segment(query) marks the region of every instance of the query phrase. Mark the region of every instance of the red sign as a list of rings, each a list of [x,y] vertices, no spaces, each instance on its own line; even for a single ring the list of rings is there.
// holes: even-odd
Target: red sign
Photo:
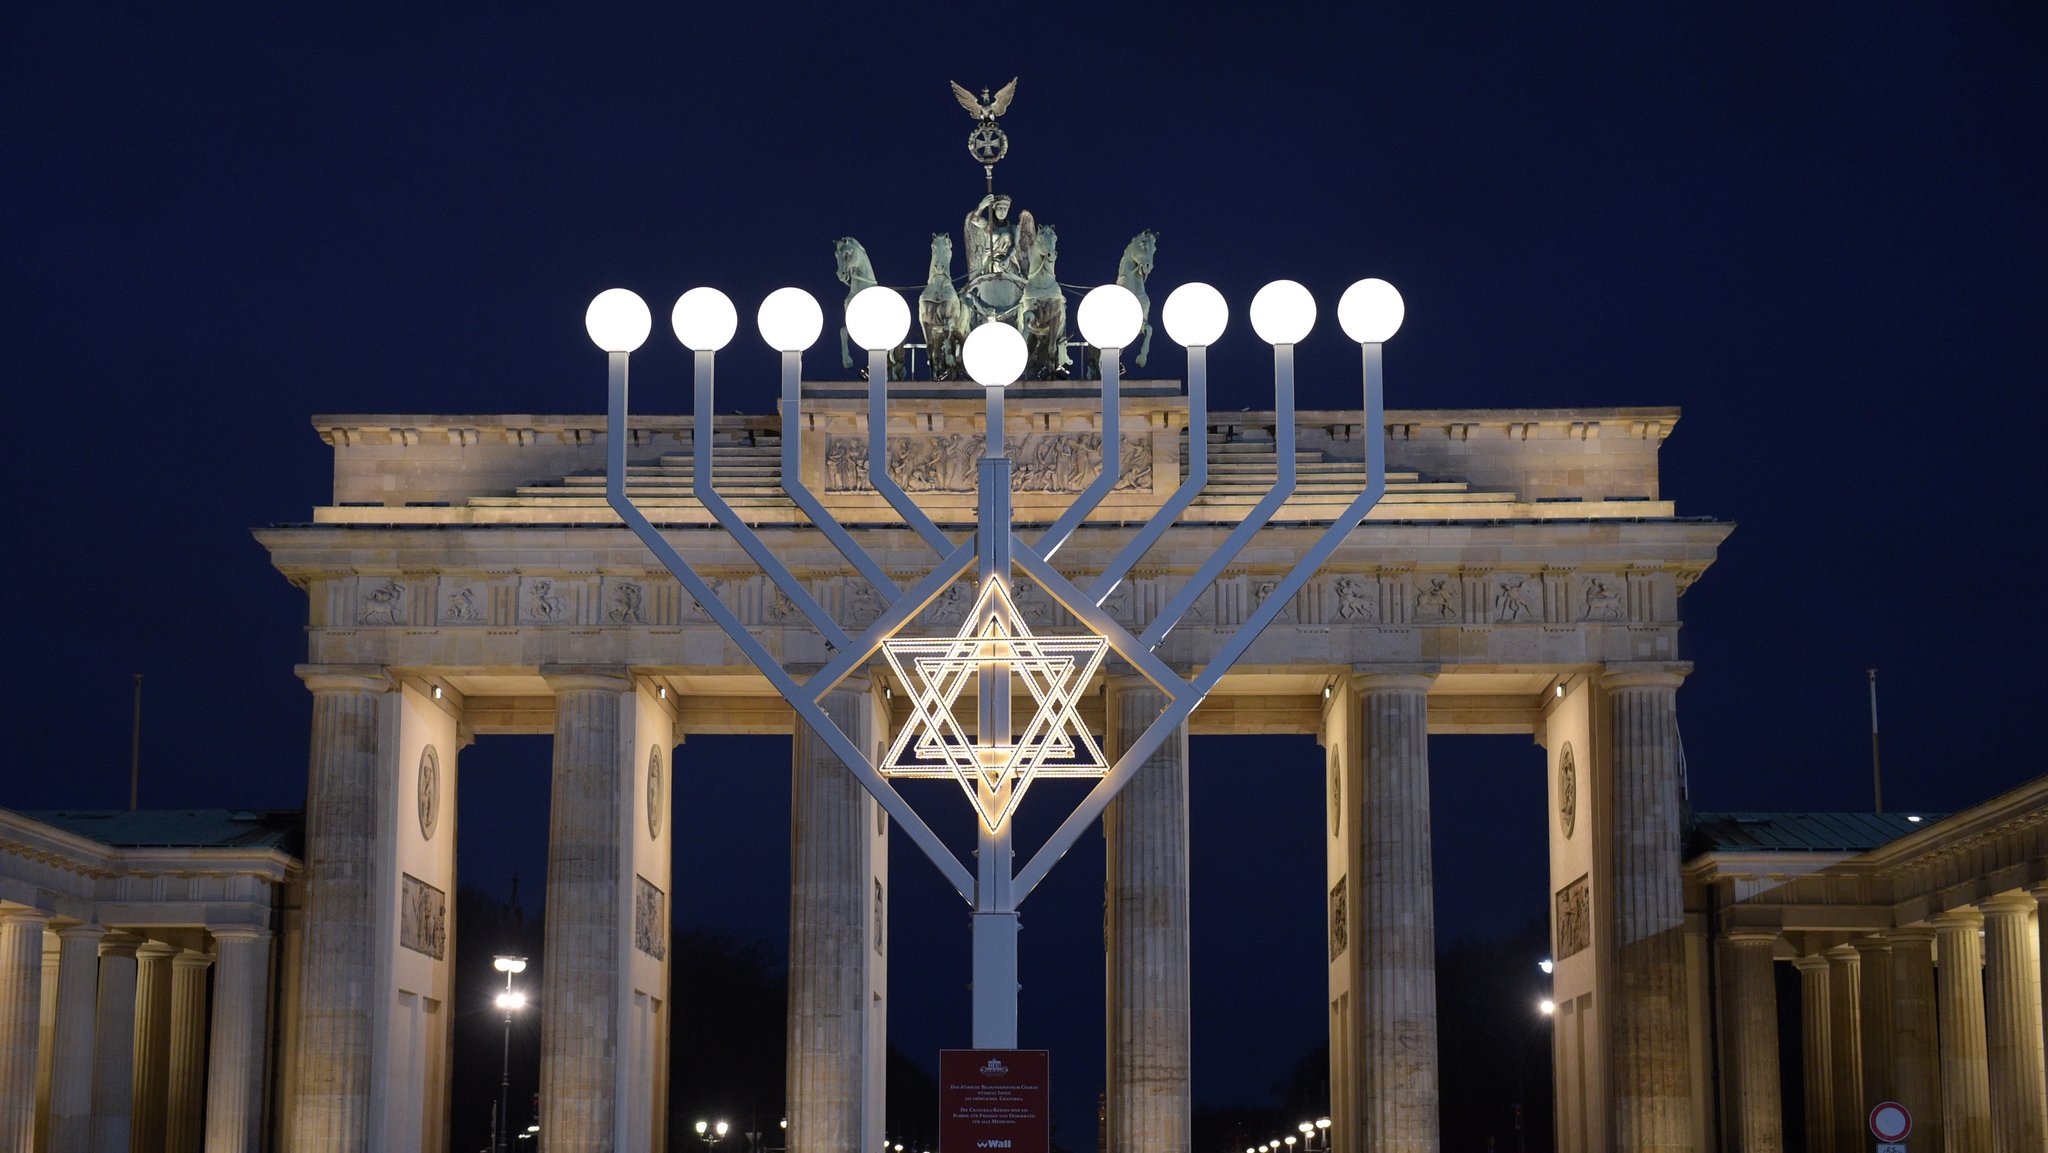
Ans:
[[[939,1153],[1050,1153],[1048,1052],[1044,1050],[941,1050]]]
[[[1912,1129],[1911,1113],[1902,1105],[1894,1102],[1885,1102],[1876,1106],[1871,1112],[1869,1122],[1870,1130],[1881,1142],[1902,1142]]]

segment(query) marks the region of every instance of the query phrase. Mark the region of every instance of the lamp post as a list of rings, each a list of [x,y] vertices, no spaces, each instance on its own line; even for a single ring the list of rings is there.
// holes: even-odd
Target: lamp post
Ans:
[[[494,1125],[493,1147],[496,1153],[504,1153],[509,1143],[506,1139],[512,1125],[509,1115],[509,1044],[513,1013],[524,1007],[525,999],[523,994],[514,990],[512,984],[512,976],[525,970],[527,962],[525,957],[498,954],[494,959],[494,968],[505,974],[505,989],[496,997],[496,1005],[503,1013],[504,1029],[503,1056],[501,1070],[501,1093],[497,1121]]]
[[[708,1150],[720,1144],[729,1131],[729,1124],[723,1120],[709,1122],[699,1119],[694,1126],[695,1133],[705,1142]]]

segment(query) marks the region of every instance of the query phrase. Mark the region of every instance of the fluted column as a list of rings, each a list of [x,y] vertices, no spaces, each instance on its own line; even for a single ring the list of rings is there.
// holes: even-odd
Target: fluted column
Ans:
[[[556,702],[542,1001],[541,1136],[543,1153],[609,1153],[614,1138],[615,1070],[621,1043],[614,1027],[620,976],[620,830],[627,783],[621,737],[622,709],[632,684],[622,673],[575,673],[549,676]]]
[[[1893,1098],[1907,1107],[1914,1119],[1913,1145],[1924,1153],[1942,1153],[1942,1126],[1940,1102],[1939,1057],[1933,955],[1935,932],[1929,927],[1894,930],[1888,937],[1891,947],[1893,1037],[1892,1042]]]
[[[1601,681],[1607,697],[1607,729],[1612,755],[1614,999],[1610,1004],[1612,1028],[1613,1149],[1618,1153],[1672,1153],[1693,1150],[1691,1090],[1684,960],[1679,768],[1675,697],[1685,665],[1647,667],[1611,666]]]
[[[133,1119],[131,1149],[136,1153],[162,1153],[165,1142],[170,1031],[171,963],[179,948],[151,941],[137,950],[137,985],[134,1021],[132,1100],[131,1111]]]
[[[1860,1020],[1861,992],[1860,956],[1852,947],[1840,946],[1826,952],[1830,967],[1830,999],[1835,1147],[1839,1151],[1861,1150],[1868,1121],[1863,1105],[1863,1069]]]
[[[376,981],[374,952],[377,933],[374,859],[384,818],[379,810],[380,704],[391,683],[382,669],[366,666],[301,666],[298,671],[314,698],[306,814],[304,906],[306,937],[299,988],[296,1100],[287,1111],[291,1150],[312,1153],[367,1153],[370,1140],[371,1053]]]
[[[1361,1084],[1359,1102],[1366,1153],[1434,1153],[1439,1147],[1439,1094],[1432,868],[1426,696],[1433,677],[1377,672],[1355,677],[1352,685],[1359,707],[1362,820],[1359,873],[1356,993],[1361,1031],[1356,1066]]]
[[[50,1137],[50,1107],[54,1060],[62,941],[56,933],[46,929],[43,936],[42,993],[39,1046],[36,1076],[35,1153],[41,1153],[48,1148]]]
[[[42,1003],[43,937],[49,916],[32,909],[0,910],[0,1149],[28,1151],[33,1147],[36,1106],[36,1080]]]
[[[263,928],[212,929],[217,962],[206,1093],[205,1146],[207,1153],[253,1153],[262,1148],[263,1095],[269,991],[271,933]]]
[[[1960,908],[1935,917],[1939,971],[1938,979],[1944,1145],[1948,1153],[1980,1153],[1991,1149],[1991,1120],[1986,1045],[1986,1025],[1980,933],[1984,918],[1976,909]]]
[[[98,949],[106,930],[100,925],[75,925],[59,930],[60,959],[56,1033],[53,1039],[53,1065],[50,1094],[50,1153],[86,1153],[90,1150],[95,1019],[98,993]]]
[[[1867,937],[1851,943],[1859,959],[1859,995],[1858,1014],[1862,1071],[1861,1092],[1865,1115],[1858,1122],[1867,1129],[1867,1112],[1881,1102],[1895,1099],[1894,1049],[1896,1029],[1892,952],[1888,940],[1881,937]]]
[[[2036,903],[2034,897],[2016,891],[1990,899],[1980,906],[1985,919],[1985,982],[1987,1017],[1986,1048],[1995,1153],[2038,1153],[2043,1148],[2042,1113],[2044,1082],[2037,964],[2032,917]]]
[[[144,940],[128,933],[110,933],[101,940],[99,951],[99,979],[94,1046],[94,1077],[91,1101],[91,1146],[95,1153],[127,1153],[131,1139],[135,1016],[137,977],[137,950]]]
[[[1119,1153],[1185,1153],[1189,1149],[1191,1117],[1191,1023],[1187,731],[1184,725],[1146,761],[1104,813],[1108,911],[1106,992],[1110,1017],[1107,1092],[1109,1147]],[[1166,696],[1148,683],[1132,678],[1113,685],[1110,720],[1119,754],[1157,719],[1167,704]]]
[[[1829,985],[1830,967],[1826,957],[1806,956],[1793,961],[1801,977],[1802,1066],[1805,1098],[1803,1112],[1807,1153],[1836,1153],[1833,1098],[1832,1010]],[[1840,1153],[1858,1153],[1853,1148]]]
[[[203,1153],[207,999],[207,970],[213,960],[206,954],[184,950],[171,963],[171,999],[168,1038],[165,1143],[166,1153]]]
[[[1779,935],[1774,931],[1733,931],[1727,936],[1729,1046],[1729,1087],[1733,1093],[1733,1105],[1728,1114],[1732,1150],[1736,1153],[1781,1153],[1784,1149],[1778,1050],[1778,1032],[1774,950]]]
[[[871,891],[867,850],[871,835],[865,791],[833,750],[806,725],[799,724],[794,735],[792,774],[791,883],[787,1049],[788,1148],[795,1153],[864,1148],[869,984],[863,958],[872,958],[867,929]],[[850,682],[828,694],[820,704],[835,723],[858,747],[872,747],[872,708],[864,683]]]

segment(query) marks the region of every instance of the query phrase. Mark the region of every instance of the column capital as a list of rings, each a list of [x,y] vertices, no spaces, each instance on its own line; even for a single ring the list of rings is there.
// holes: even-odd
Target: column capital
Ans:
[[[146,940],[137,948],[137,957],[145,959],[155,959],[159,960],[174,958],[182,952],[180,947],[153,940]]]
[[[1978,909],[1987,916],[2022,916],[2036,912],[2038,905],[2037,898],[2025,892],[2016,890],[2011,892],[2002,893],[1979,903]]]
[[[1774,946],[1782,934],[1778,929],[1756,928],[1737,928],[1726,931],[1723,935],[1725,940],[1732,944],[1743,945],[1761,945]]]
[[[107,934],[108,930],[104,926],[94,923],[81,923],[67,926],[56,931],[60,941],[91,940],[96,942]]]
[[[382,694],[396,687],[397,681],[384,666],[373,664],[300,664],[294,670],[310,691],[316,694],[358,693],[363,694]]]
[[[1857,939],[1849,943],[1849,947],[1856,951],[1860,955],[1874,953],[1890,953],[1893,943],[1885,936],[1870,936]]]
[[[2048,903],[2048,879],[2033,882],[2027,887],[2026,891],[2036,898],[2037,902]]]
[[[1838,944],[1824,951],[1824,957],[1832,963],[1851,964],[1860,961],[1861,954],[1850,944]]]
[[[1605,663],[1599,674],[1600,686],[1607,689],[1650,688],[1678,688],[1693,669],[1691,662],[1645,662],[1622,661]]]
[[[10,924],[33,923],[46,928],[53,914],[26,907],[11,907],[0,909],[0,924]]]
[[[208,927],[207,931],[214,940],[258,941],[271,939],[272,935],[270,929],[254,926],[223,926],[221,927]]]
[[[1791,963],[1795,968],[1803,973],[1814,972],[1825,973],[1831,964],[1826,956],[1819,954],[1809,954],[1795,958]]]
[[[626,692],[634,687],[628,667],[622,664],[543,664],[538,671],[556,694],[567,691],[597,691]]]
[[[208,954],[187,949],[179,952],[172,960],[173,969],[198,969],[202,971],[213,963],[213,958]]]
[[[1917,944],[1930,945],[1935,941],[1937,934],[1935,928],[1928,924],[1916,924],[1891,930],[1885,935],[1894,947],[1903,944]]]
[[[131,958],[135,957],[139,948],[146,943],[145,938],[132,933],[117,930],[106,932],[99,941],[99,956],[103,958],[112,957],[120,957]]]
[[[1980,929],[1984,921],[1983,915],[1979,909],[1973,906],[1959,906],[1928,918],[1937,930]]]
[[[1438,666],[1355,666],[1349,678],[1350,687],[1355,693],[1396,692],[1428,693],[1438,675]]]

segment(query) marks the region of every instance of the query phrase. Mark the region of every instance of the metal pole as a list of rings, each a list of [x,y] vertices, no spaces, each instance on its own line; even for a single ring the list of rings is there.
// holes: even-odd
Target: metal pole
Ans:
[[[502,1121],[497,1131],[496,1153],[505,1153],[510,1126],[509,1109],[509,1045],[512,1011],[509,1006],[504,1009],[504,1029],[503,1056],[501,1070],[501,1093],[499,1111]],[[512,974],[508,971],[506,975],[506,992],[510,994]]]
[[[1011,824],[1006,820],[994,831],[984,822],[979,825],[973,929],[972,1043],[975,1048],[1010,1049],[1017,1044],[1017,913],[1012,899],[1013,851]],[[980,480],[978,531],[978,573],[982,586],[991,580],[1009,581],[1011,569],[1011,463],[1005,445],[1004,388],[985,388],[986,424]],[[1007,756],[1014,737],[1011,726],[1010,671],[1006,660],[982,664],[977,676],[978,720],[977,745],[998,747],[996,755]],[[1004,812],[1007,798],[1000,795],[1014,787],[1009,781],[992,791],[985,782],[978,785],[986,812]]]
[[[140,727],[142,712],[142,692],[143,674],[134,674],[133,708],[131,730],[131,776],[130,811],[136,811],[139,806]]]
[[[1880,814],[1884,811],[1883,807],[1881,771],[1879,749],[1879,731],[1877,705],[1877,668],[1867,669],[1868,676],[1871,724],[1871,745],[1875,812]]]

